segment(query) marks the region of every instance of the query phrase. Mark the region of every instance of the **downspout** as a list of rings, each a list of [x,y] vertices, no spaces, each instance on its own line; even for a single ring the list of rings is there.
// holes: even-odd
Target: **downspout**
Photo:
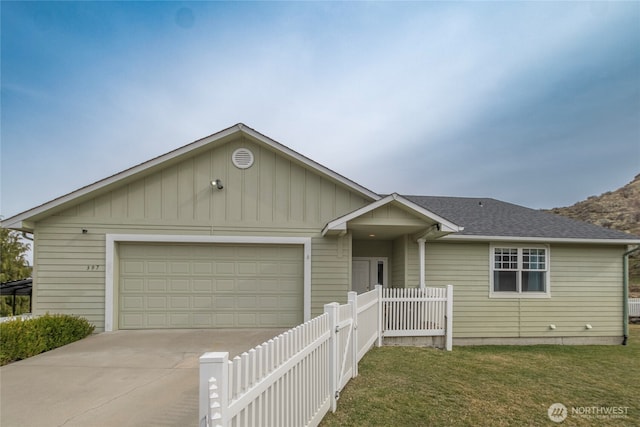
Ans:
[[[623,340],[622,345],[627,345],[628,335],[628,325],[629,321],[628,316],[629,316],[628,309],[629,311],[628,300],[629,274],[629,255],[639,250],[640,250],[640,246],[638,246],[633,249],[629,250],[623,254]]]

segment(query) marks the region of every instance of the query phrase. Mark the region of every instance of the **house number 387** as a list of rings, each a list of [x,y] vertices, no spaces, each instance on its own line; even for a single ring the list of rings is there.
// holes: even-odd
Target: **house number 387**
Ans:
[[[87,267],[87,271],[94,271],[99,269],[101,267],[98,265],[88,265]]]

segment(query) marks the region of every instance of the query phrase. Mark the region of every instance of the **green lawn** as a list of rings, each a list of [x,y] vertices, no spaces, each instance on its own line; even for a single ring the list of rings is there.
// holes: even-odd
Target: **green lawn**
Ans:
[[[326,415],[321,427],[340,426],[543,426],[548,425],[581,426],[605,425],[616,426],[640,426],[640,325],[630,326],[630,339],[627,346],[494,346],[456,347],[450,352],[427,348],[401,347],[374,348],[360,361],[358,377],[351,380],[341,393],[336,413]],[[618,413],[626,411],[626,418],[579,417],[572,413],[573,408],[579,411],[588,411],[587,407],[616,407]],[[568,409],[569,415],[563,423],[557,424],[548,419],[547,410],[554,403],[563,403]]]

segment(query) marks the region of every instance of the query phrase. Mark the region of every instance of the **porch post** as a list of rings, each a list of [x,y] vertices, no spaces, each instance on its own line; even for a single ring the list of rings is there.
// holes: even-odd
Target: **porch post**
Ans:
[[[419,248],[419,285],[420,289],[424,290],[426,286],[425,283],[425,241],[424,237],[417,240]]]

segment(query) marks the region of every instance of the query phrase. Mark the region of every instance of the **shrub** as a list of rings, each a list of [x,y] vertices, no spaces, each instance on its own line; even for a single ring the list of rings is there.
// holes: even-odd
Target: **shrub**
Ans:
[[[74,316],[61,314],[47,315],[27,320],[17,319],[6,322],[0,324],[0,366],[15,361],[24,359],[62,346],[81,339],[91,334],[95,328],[86,319]]]

